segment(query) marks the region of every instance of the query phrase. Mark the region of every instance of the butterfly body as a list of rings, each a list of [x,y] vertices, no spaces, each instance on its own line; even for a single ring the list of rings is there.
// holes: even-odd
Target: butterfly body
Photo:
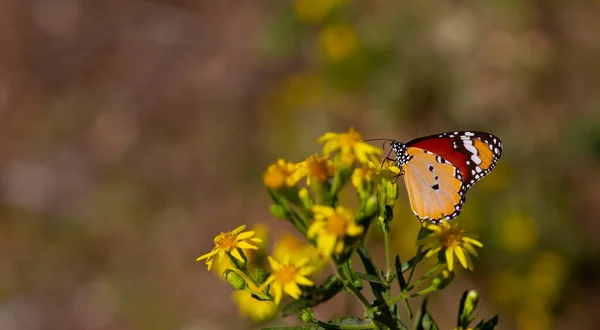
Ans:
[[[486,175],[494,168],[502,153],[502,143],[499,138],[489,133],[463,131],[465,132],[451,132],[419,138],[406,143],[391,140],[391,147],[396,157],[397,166],[402,170],[413,213],[422,221],[429,220],[434,223],[439,223],[443,220],[450,221],[458,216],[466,199],[466,193],[471,186]]]

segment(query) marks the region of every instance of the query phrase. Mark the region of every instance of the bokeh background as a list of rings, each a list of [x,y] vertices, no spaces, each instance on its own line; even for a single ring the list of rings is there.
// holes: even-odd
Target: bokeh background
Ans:
[[[352,125],[368,138],[384,137],[402,140],[449,130],[485,130],[502,137],[505,148],[499,167],[472,190],[460,221],[478,234],[484,246],[474,272],[462,272],[448,290],[433,296],[432,309],[443,329],[451,329],[462,291],[475,287],[481,294],[480,314],[487,317],[500,312],[502,329],[596,329],[600,318],[600,216],[600,10],[598,1],[509,0],[505,1],[283,0],[124,0],[2,0],[0,12],[0,330],[135,329],[242,329],[259,327],[240,315],[230,296],[233,289],[194,259],[212,248],[214,235],[242,224],[267,224],[273,237],[292,227],[272,219],[262,181],[263,170],[280,156],[296,162],[321,149],[315,138],[327,131],[345,131]],[[410,257],[418,222],[410,212],[403,192],[394,225],[396,251]],[[361,312],[342,296],[318,309],[318,316],[331,317]],[[374,252],[382,245],[373,234]]]

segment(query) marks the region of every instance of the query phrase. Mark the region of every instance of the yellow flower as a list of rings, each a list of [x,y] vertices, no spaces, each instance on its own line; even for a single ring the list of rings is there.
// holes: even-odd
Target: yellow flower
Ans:
[[[448,270],[453,271],[454,267],[454,256],[456,256],[463,268],[471,270],[473,269],[472,257],[477,257],[477,252],[473,246],[483,247],[482,243],[473,238],[466,236],[464,229],[458,227],[456,222],[453,223],[443,222],[438,225],[429,224],[425,227],[434,232],[419,242],[422,244],[432,243],[431,250],[425,255],[428,257],[437,254],[441,249],[445,250],[445,254],[448,267]]]
[[[538,230],[536,227],[535,219],[526,213],[519,211],[510,211],[499,224],[498,236],[500,237],[500,241],[505,250],[512,252],[518,252],[529,251],[534,247],[538,240]]]
[[[310,243],[304,242],[295,235],[291,234],[283,234],[279,240],[275,244],[273,250],[273,257],[277,260],[283,260],[288,256],[292,262],[296,262],[302,259],[307,258],[311,259],[310,260],[309,266],[314,266],[316,270],[320,269],[325,263],[324,260],[320,258],[319,251],[312,245]]]
[[[309,157],[304,161],[297,164],[298,168],[293,178],[299,180],[306,176],[307,178],[307,185],[311,185],[313,181],[314,182],[323,182],[334,175],[335,170],[335,166],[333,162],[325,157],[321,157],[315,154]]]
[[[379,175],[392,176],[392,177],[397,176],[401,174],[401,170],[400,169],[395,161],[389,159],[385,159],[382,163],[377,163],[377,164],[370,162],[366,165],[370,168],[375,169],[377,174]]]
[[[276,305],[271,301],[262,301],[252,298],[251,293],[243,290],[236,290],[232,295],[233,301],[238,305],[239,313],[242,315],[247,316],[254,322],[264,322],[273,319],[277,315],[278,311],[277,305]],[[253,284],[249,283],[252,289],[257,292],[261,290],[254,290],[257,288],[252,288]]]
[[[378,183],[383,179],[392,179],[396,177],[400,174],[400,169],[396,166],[394,162],[385,160],[383,163],[377,164],[369,161],[361,168],[356,168],[353,173],[351,178],[353,186],[361,193],[370,194],[373,183]]]
[[[287,162],[283,159],[279,159],[276,163],[269,166],[263,177],[265,185],[270,188],[277,189],[286,186],[291,187],[297,184],[300,178],[295,174],[298,168],[297,164]]]
[[[313,211],[315,216],[315,220],[310,227],[308,231],[308,237],[311,239],[317,236],[317,248],[324,257],[328,258],[333,252],[338,253],[342,253],[344,246],[344,238],[347,236],[355,236],[360,235],[363,231],[363,227],[356,224],[354,214],[349,210],[339,206],[335,209],[331,207],[318,205],[313,207]]]
[[[259,248],[251,243],[262,243],[261,239],[254,237],[255,232],[253,231],[242,232],[246,227],[246,225],[242,225],[231,231],[217,235],[214,240],[215,246],[212,251],[197,258],[196,260],[199,261],[205,259],[209,272],[214,260],[214,256],[218,255],[218,262],[222,262],[225,254],[229,254],[243,263],[244,260],[238,249],[257,249]]]
[[[261,240],[263,244],[260,245],[257,250],[250,250],[245,253],[247,260],[248,265],[248,269],[253,270],[255,266],[254,264],[257,257],[257,255],[266,255],[266,246],[265,242],[268,241],[268,229],[265,225],[261,224],[257,224],[250,229],[256,234],[253,236]],[[224,279],[222,275],[228,269],[236,269],[229,258],[224,258],[220,260],[213,261],[212,266],[212,270],[219,278]]]
[[[319,1],[311,0],[295,0],[294,3],[294,11],[296,16],[299,20],[304,22],[313,24],[318,23],[325,19],[332,9],[348,1],[346,0],[317,0]]]
[[[336,25],[325,27],[320,36],[320,45],[323,52],[327,58],[336,61],[344,60],[354,53],[358,47],[359,43],[358,37],[355,30],[351,26],[345,25]]]
[[[349,133],[335,133],[329,132],[325,134],[318,139],[318,143],[324,143],[323,150],[323,154],[328,157],[331,153],[339,151],[341,156],[341,163],[344,165],[352,165],[357,160],[364,164],[369,162],[378,163],[379,161],[379,156],[383,151],[379,148],[375,147],[364,142],[361,134],[350,128]]]
[[[314,272],[314,267],[308,266],[309,258],[304,258],[295,262],[292,262],[289,257],[284,258],[281,263],[269,256],[269,261],[272,269],[272,273],[263,284],[263,288],[271,284],[271,290],[274,297],[274,303],[279,306],[283,292],[284,292],[294,299],[299,299],[302,292],[299,285],[308,286],[312,286],[315,284],[306,277]]]
[[[351,180],[354,187],[359,191],[366,190],[367,186],[372,183],[372,178],[375,173],[374,169],[366,168],[356,168],[351,176]]]

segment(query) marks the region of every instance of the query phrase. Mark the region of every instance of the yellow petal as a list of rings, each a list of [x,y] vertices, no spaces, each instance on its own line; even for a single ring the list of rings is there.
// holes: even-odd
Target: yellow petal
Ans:
[[[479,247],[482,248],[483,246],[484,245],[480,242],[472,238],[466,236],[462,238],[463,241]]]
[[[475,257],[479,256],[478,255],[477,251],[474,249],[472,245],[468,243],[464,243],[463,246],[463,247],[467,253],[473,255]]]
[[[307,278],[303,276],[299,275],[298,274],[295,278],[295,280],[298,284],[306,286],[313,286],[314,284],[314,282],[313,282]]]
[[[360,235],[363,231],[363,227],[358,225],[350,224],[346,230],[348,235],[351,236],[356,236]]]
[[[208,253],[201,256],[196,259],[196,261],[198,261],[209,258],[213,256],[218,253],[218,249],[216,248],[213,249],[213,250]]]
[[[466,260],[467,260],[468,268],[468,269],[472,271],[474,268],[473,262],[472,259],[469,254],[465,254]]]
[[[335,247],[335,251],[337,255],[338,254],[342,253],[344,248],[344,244],[343,240],[339,240],[336,245]]]
[[[301,268],[305,265],[310,261],[310,258],[306,257],[304,257],[296,262],[295,265],[297,268]]]
[[[280,283],[276,281],[274,281],[272,287],[274,299],[274,303],[278,306],[280,302],[282,297],[282,287]]]
[[[247,239],[253,236],[254,236],[255,232],[253,231],[246,231],[248,232],[243,232],[238,234],[237,236],[237,240],[242,240]]]
[[[234,250],[230,250],[232,251],[230,252],[233,257],[242,262],[244,262],[244,260],[241,254],[239,253],[238,249],[232,249]]]
[[[261,286],[261,290],[262,290],[267,286],[274,282],[276,278],[274,275],[270,275]]]
[[[311,239],[318,235],[322,230],[325,226],[327,224],[321,221],[314,221],[309,228],[307,235],[308,238]]]
[[[243,242],[238,242],[237,245],[239,248],[246,249],[258,249],[258,247],[250,244],[247,242],[241,241]]]
[[[281,266],[275,259],[270,256],[268,256],[268,258],[271,268],[273,271],[277,271]]]
[[[338,141],[333,140],[325,143],[323,147],[323,154],[327,156],[334,152],[340,148]]]
[[[301,296],[299,295],[303,292],[301,290],[295,282],[288,282],[283,285],[283,291],[288,294],[288,295],[294,299],[297,299]]]
[[[467,261],[463,250],[461,247],[456,247],[455,246],[454,251],[457,257],[461,264],[462,264],[463,268],[467,269],[468,267]]]
[[[336,138],[338,135],[338,133],[330,132],[326,132],[326,133],[317,139],[318,144],[319,143],[322,143],[329,140]]]
[[[322,233],[322,234],[318,236],[317,244],[318,246],[319,251],[321,251],[322,255],[326,256],[327,257],[331,256],[332,253],[336,243],[336,239],[335,235],[333,235]]]
[[[316,269],[314,268],[316,267],[307,266],[306,267],[302,267],[298,272],[298,274],[304,276],[312,274]]]
[[[315,214],[319,214],[324,216],[327,217],[333,214],[334,213],[334,209],[332,207],[317,205],[315,207],[314,205],[312,210]]]
[[[453,271],[453,251],[452,247],[448,247],[445,252],[446,260],[448,265],[448,269],[449,271]]]
[[[430,250],[425,254],[425,258],[427,258],[436,254],[441,250],[441,246],[439,246]]]
[[[230,232],[236,234],[237,234],[244,230],[246,227],[246,225],[242,225],[238,227],[232,231]]]

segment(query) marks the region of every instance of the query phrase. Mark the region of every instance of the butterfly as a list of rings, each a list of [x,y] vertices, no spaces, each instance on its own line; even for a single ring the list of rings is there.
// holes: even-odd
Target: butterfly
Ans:
[[[458,216],[466,199],[466,193],[474,184],[485,176],[494,168],[502,153],[503,144],[498,137],[489,133],[470,131],[450,132],[418,138],[406,143],[390,140],[391,149],[395,154],[395,159],[387,159],[394,161],[401,170],[407,190],[412,211],[422,222],[428,220],[435,224],[439,224],[443,220],[450,221]]]

